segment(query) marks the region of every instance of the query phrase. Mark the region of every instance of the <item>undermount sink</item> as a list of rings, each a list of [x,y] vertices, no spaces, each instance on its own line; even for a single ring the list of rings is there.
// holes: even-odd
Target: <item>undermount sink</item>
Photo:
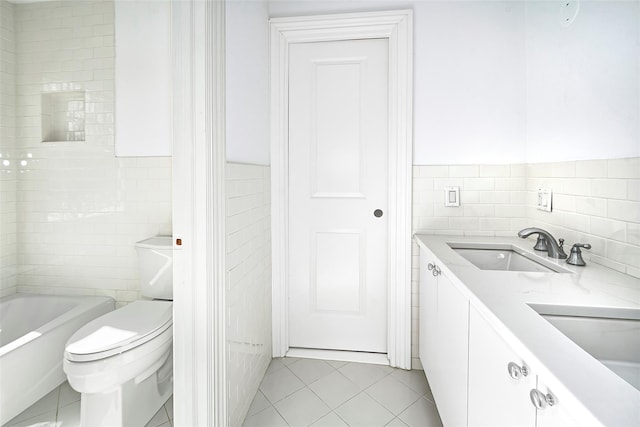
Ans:
[[[603,308],[593,307],[569,307],[535,304],[528,304],[532,309],[572,341],[608,368],[635,388],[640,390],[640,310],[636,309]]]
[[[447,243],[454,251],[475,266],[483,270],[511,271],[530,272],[563,273],[568,273],[570,271],[544,259],[528,253],[508,244],[483,244],[461,243]]]

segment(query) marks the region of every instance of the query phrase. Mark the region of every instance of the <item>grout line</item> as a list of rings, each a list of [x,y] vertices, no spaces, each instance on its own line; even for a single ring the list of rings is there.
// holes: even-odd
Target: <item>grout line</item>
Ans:
[[[59,413],[60,407],[60,398],[62,385],[59,385],[57,389],[58,393],[57,393],[56,412],[55,420],[57,425]]]

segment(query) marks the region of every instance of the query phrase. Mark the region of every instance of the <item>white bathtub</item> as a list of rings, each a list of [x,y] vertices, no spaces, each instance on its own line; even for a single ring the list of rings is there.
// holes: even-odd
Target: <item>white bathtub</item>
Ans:
[[[114,300],[107,297],[75,296],[54,296],[17,293],[0,299],[0,426],[7,422],[65,381],[66,377],[62,369],[62,363],[65,344],[75,331],[91,320],[113,310],[115,306]]]

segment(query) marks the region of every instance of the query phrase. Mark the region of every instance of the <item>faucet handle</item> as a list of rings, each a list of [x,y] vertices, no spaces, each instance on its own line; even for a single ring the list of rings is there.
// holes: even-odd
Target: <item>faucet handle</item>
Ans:
[[[587,243],[588,244],[576,243],[575,243],[572,248],[572,251],[574,247],[577,248],[583,248],[588,250],[591,249],[591,245]]]
[[[589,244],[575,243],[571,249],[570,255],[566,261],[569,265],[583,266],[587,265],[583,259],[580,248],[591,249],[591,245]]]
[[[559,243],[559,247],[562,248],[565,240],[564,238],[560,238],[558,239]]]

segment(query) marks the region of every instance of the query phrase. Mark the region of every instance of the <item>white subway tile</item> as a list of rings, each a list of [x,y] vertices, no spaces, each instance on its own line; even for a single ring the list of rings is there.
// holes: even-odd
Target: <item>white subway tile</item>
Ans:
[[[640,202],[634,201],[617,200],[609,199],[607,202],[607,211],[610,218],[631,222],[640,223]]]
[[[625,264],[634,268],[640,268],[640,247],[635,245],[631,245],[614,241],[607,241],[606,252],[607,258]]]
[[[425,178],[440,178],[449,177],[449,166],[418,166],[419,170],[419,176]]]
[[[623,242],[627,240],[627,223],[610,219],[591,217],[590,222],[590,233],[609,239],[617,240]]]
[[[479,166],[475,165],[449,165],[449,177],[479,177]]]
[[[640,246],[640,224],[636,223],[634,223],[628,222],[630,223],[626,223],[627,229],[626,235],[627,237],[627,243],[635,245]]]
[[[607,160],[582,160],[580,161],[576,161],[576,177],[591,178],[603,178],[607,177]]]
[[[620,179],[591,179],[591,190],[590,192],[592,197],[598,197],[612,199],[625,199],[627,196],[627,184],[626,180]]]
[[[486,204],[507,204],[511,203],[511,192],[507,191],[478,191],[479,197],[478,202]]]
[[[434,178],[433,183],[433,189],[442,191],[445,187],[456,186],[461,187],[461,189],[472,190],[475,188],[467,188],[465,185],[465,180],[462,178],[453,177],[451,178]]]
[[[640,179],[640,157],[633,158],[617,159],[608,160],[608,178],[621,178]]]
[[[516,177],[512,178],[495,178],[495,190],[501,190],[522,191],[526,189],[526,179],[523,177]]]
[[[640,201],[640,180],[633,180],[629,179],[631,180],[627,180],[627,199],[629,200],[636,201]]]
[[[495,210],[494,205],[490,204],[463,204],[464,212],[464,216],[469,217],[493,217],[495,214]]]
[[[575,197],[575,212],[600,217],[607,217],[607,203],[606,199],[597,198],[589,197]]]
[[[512,166],[508,165],[480,165],[479,170],[479,177],[507,177],[511,176]]]
[[[479,230],[479,218],[455,217],[450,217],[449,222],[450,226],[452,229],[465,231],[470,230]]]
[[[487,190],[495,190],[495,178],[464,178],[464,182],[463,187],[466,190],[476,190],[480,191]]]

